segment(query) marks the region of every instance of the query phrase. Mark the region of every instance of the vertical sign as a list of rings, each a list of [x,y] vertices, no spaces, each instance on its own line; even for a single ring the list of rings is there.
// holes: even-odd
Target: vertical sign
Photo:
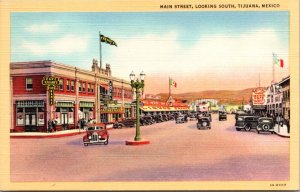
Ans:
[[[53,105],[54,103],[54,91],[55,87],[59,85],[59,79],[55,77],[47,76],[45,76],[42,80],[42,85],[47,86],[47,90],[49,90],[49,101],[50,105]]]
[[[112,100],[113,98],[113,82],[111,81],[109,81],[109,88],[108,92],[109,100]]]

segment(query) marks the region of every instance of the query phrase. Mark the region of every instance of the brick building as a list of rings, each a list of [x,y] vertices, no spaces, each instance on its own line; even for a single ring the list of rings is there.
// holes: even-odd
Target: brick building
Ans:
[[[94,119],[98,122],[113,122],[115,118],[127,118],[133,115],[132,111],[135,110],[131,107],[132,97],[130,82],[112,76],[110,65],[106,63],[106,68],[103,69],[98,66],[98,62],[94,58],[91,71],[86,70],[75,67],[51,61],[14,62],[10,64],[11,76],[12,104],[12,131],[22,132],[23,131],[36,131],[43,132],[47,131],[47,121],[56,119],[57,123],[57,130],[72,129],[77,128],[79,120],[83,118],[86,120]],[[49,97],[51,97],[50,91],[42,82],[45,77],[54,77],[58,80],[58,84],[54,90],[52,105]]]

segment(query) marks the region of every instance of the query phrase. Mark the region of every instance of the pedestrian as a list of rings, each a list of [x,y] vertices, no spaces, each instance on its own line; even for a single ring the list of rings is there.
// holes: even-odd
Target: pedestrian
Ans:
[[[48,128],[49,129],[46,131],[50,133],[52,128],[52,122],[49,118],[48,123]]]
[[[52,123],[53,130],[56,132],[56,128],[57,122],[56,120],[53,120]]]
[[[290,120],[288,119],[286,119],[287,131],[289,134],[290,132]]]
[[[84,118],[80,119],[80,128],[83,129],[84,127],[84,119],[82,119]]]

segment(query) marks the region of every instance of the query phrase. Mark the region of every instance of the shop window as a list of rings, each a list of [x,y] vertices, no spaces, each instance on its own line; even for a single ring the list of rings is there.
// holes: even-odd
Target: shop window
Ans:
[[[79,92],[82,92],[82,83],[80,82],[78,82],[78,88]]]
[[[70,80],[67,80],[67,91],[70,91]]]
[[[59,90],[63,91],[64,89],[64,80],[63,79],[59,79]]]
[[[89,93],[91,92],[91,86],[89,82],[87,85],[88,94]]]
[[[82,85],[82,92],[85,92],[86,85],[87,84],[83,82]]]
[[[22,108],[17,108],[16,121],[16,125],[20,125],[18,126],[23,125],[24,125],[24,112],[23,114],[24,109]]]
[[[33,87],[32,78],[26,78],[26,90],[32,90]]]
[[[91,93],[94,93],[94,84],[91,84]]]
[[[73,81],[71,81],[71,91],[74,92],[75,88],[74,86],[75,82]]]

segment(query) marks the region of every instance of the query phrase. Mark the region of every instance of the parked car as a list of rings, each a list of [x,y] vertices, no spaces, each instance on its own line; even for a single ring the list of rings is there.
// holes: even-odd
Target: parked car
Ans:
[[[101,123],[97,123],[95,124],[90,124],[87,126],[86,133],[83,137],[83,140],[84,146],[88,146],[90,144],[103,144],[107,145],[109,140],[109,136],[108,132],[106,128],[106,125]]]
[[[183,123],[187,122],[187,116],[185,115],[181,115],[176,118],[176,123]]]
[[[258,134],[263,131],[265,132],[269,132],[273,133],[274,131],[274,124],[275,126],[273,119],[271,118],[266,117],[262,117],[258,119],[258,121],[257,130]]]
[[[258,124],[258,118],[257,116],[253,116],[250,115],[246,116],[237,116],[236,123],[235,122],[236,130],[239,131],[242,129],[246,129],[244,130],[249,131],[252,129],[256,129],[256,128]]]
[[[227,113],[224,111],[219,111],[219,121],[226,120],[227,120]]]
[[[199,129],[211,129],[211,125],[210,121],[211,122],[209,117],[200,117],[198,118],[197,127]]]
[[[125,127],[135,127],[136,123],[136,119],[125,119],[121,121],[120,122],[116,121],[113,126],[115,128],[120,128],[118,129]]]

